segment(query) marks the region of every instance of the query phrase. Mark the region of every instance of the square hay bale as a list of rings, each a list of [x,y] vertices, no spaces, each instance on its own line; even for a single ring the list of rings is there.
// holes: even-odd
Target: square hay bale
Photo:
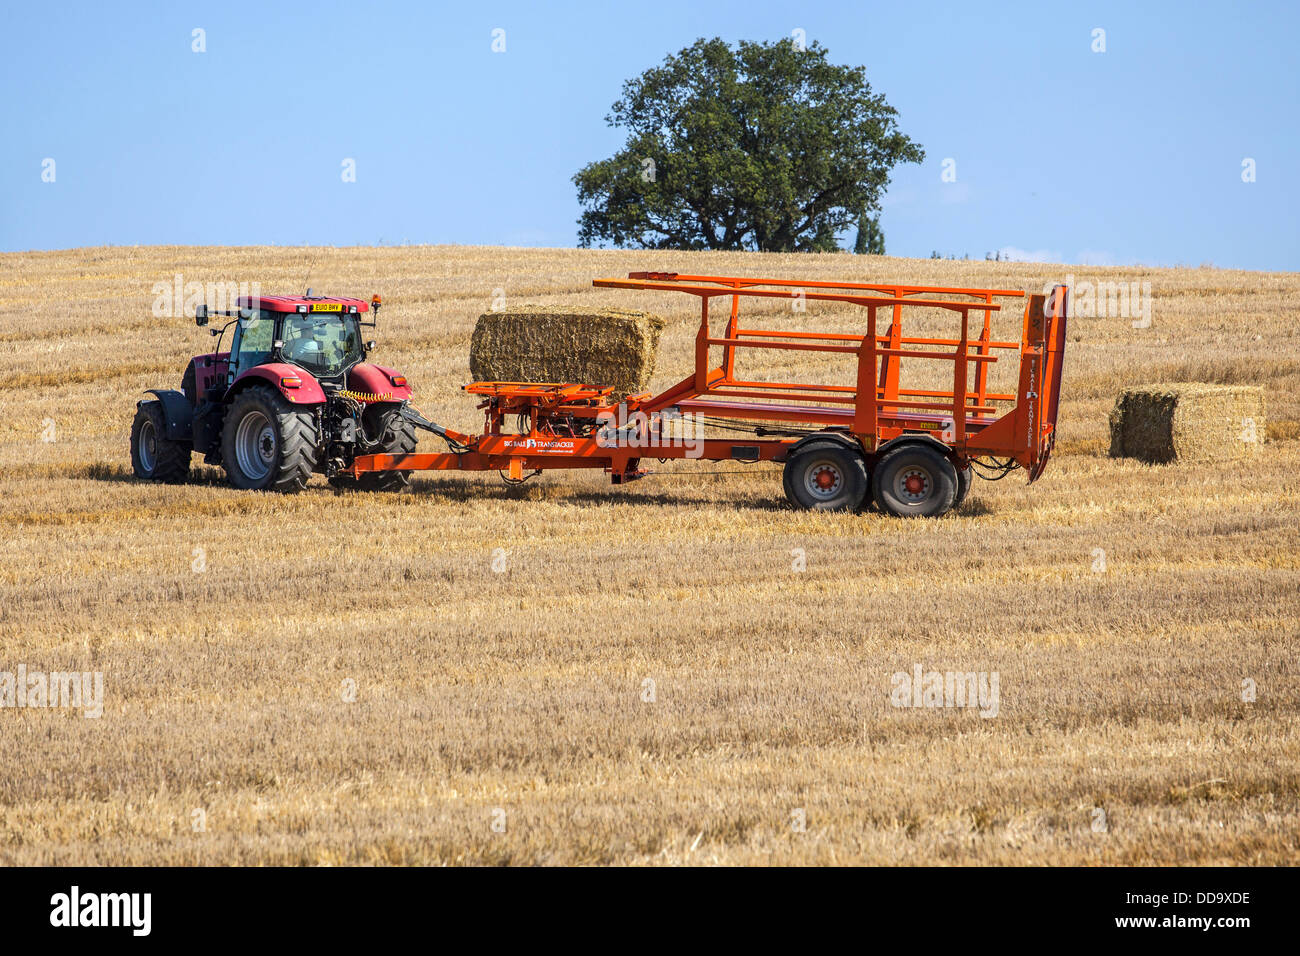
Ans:
[[[612,386],[619,398],[645,389],[653,373],[663,319],[648,313],[630,310],[581,310],[528,305],[480,315],[471,340],[470,371],[476,381],[579,383],[603,387]]]
[[[1126,389],[1118,398],[1110,417],[1110,457],[1129,457],[1152,463],[1240,458],[1254,452],[1264,440],[1265,428],[1263,389],[1257,386],[1173,383],[1145,385]]]

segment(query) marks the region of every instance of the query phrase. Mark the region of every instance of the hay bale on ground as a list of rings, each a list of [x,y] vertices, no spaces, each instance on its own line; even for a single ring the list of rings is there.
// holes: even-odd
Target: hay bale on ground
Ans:
[[[1200,461],[1242,457],[1255,451],[1264,440],[1265,428],[1263,390],[1257,386],[1221,385],[1197,383],[1148,384],[1127,389],[1120,395],[1110,416],[1110,457],[1133,457],[1152,464],[1179,461]]]
[[[612,386],[619,398],[645,389],[653,372],[663,319],[645,312],[615,309],[578,311],[570,309],[527,305],[480,316],[471,341],[470,370],[475,380],[566,383],[581,383],[603,387]]]

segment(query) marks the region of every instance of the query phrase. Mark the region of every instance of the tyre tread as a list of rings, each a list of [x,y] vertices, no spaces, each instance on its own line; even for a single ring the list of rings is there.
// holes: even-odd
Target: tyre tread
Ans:
[[[161,402],[155,400],[141,403],[131,429],[131,453],[133,469],[136,477],[172,484],[182,483],[189,475],[191,450],[186,443],[164,438],[166,423]],[[155,465],[152,474],[144,474],[136,451],[141,422],[146,416],[151,420],[155,431]]]
[[[290,493],[301,491],[306,485],[317,465],[318,445],[315,411],[294,407],[277,392],[267,386],[255,385],[241,392],[233,401],[225,418],[222,436],[222,457],[231,484],[236,487]],[[279,438],[279,459],[268,480],[259,486],[248,484],[237,471],[238,465],[233,445],[234,437],[246,406],[259,404],[275,423]]]
[[[876,463],[873,473],[873,488],[876,504],[882,512],[899,517],[939,517],[954,509],[959,482],[956,468],[948,458],[930,445],[922,442],[906,442],[889,449]],[[941,497],[933,508],[926,510],[908,509],[892,501],[891,483],[888,473],[894,461],[905,455],[918,453],[930,457],[933,464],[942,469],[947,479],[948,493],[945,501]]]

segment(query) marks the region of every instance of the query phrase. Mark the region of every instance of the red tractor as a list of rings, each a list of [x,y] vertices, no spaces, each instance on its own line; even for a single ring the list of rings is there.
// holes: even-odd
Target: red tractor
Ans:
[[[182,378],[181,390],[149,389],[156,399],[139,401],[131,433],[132,464],[136,477],[175,483],[187,478],[192,453],[203,454],[205,463],[222,465],[236,488],[295,492],[303,489],[313,472],[322,472],[334,486],[397,491],[409,483],[409,471],[372,472],[354,477],[345,473],[358,454],[406,454],[416,449],[415,426],[438,431],[407,405],[411,391],[406,378],[394,370],[365,361],[375,343],[362,340],[362,326],[373,327],[382,301],[313,296],[310,288],[304,296],[239,297],[236,311],[210,313],[204,304],[196,309],[196,324],[206,326],[210,315],[228,316],[231,320],[211,333],[218,338],[218,351],[193,357]],[[230,351],[220,352],[220,337],[234,325]]]

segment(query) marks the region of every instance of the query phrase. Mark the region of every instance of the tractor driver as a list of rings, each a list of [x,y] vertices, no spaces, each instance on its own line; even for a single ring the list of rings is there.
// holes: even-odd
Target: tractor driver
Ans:
[[[343,365],[353,345],[341,317],[321,315],[290,315],[286,321],[284,355],[292,362],[321,371],[338,368]]]

